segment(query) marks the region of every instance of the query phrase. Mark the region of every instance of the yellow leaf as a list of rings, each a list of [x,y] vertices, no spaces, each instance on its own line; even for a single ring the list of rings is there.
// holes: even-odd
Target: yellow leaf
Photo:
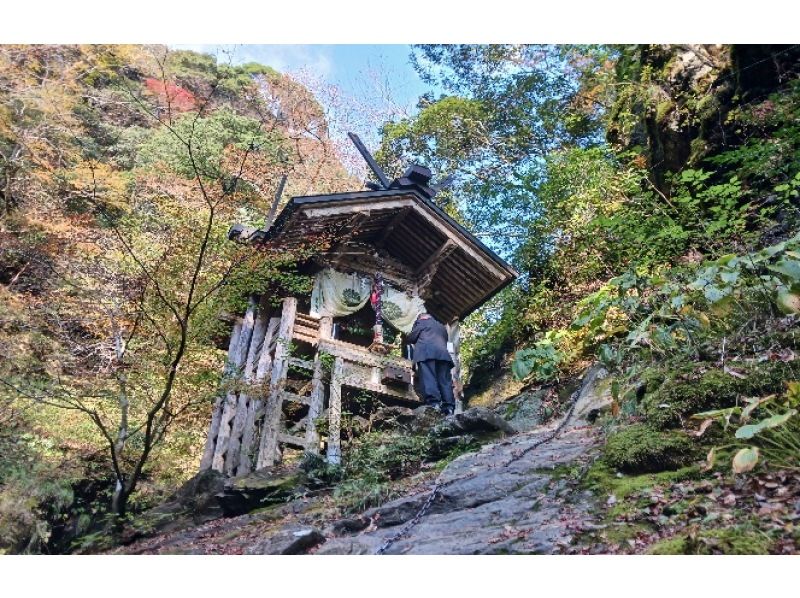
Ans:
[[[734,457],[732,464],[733,473],[744,473],[753,469],[758,462],[759,454],[759,449],[756,447],[747,447],[738,451]]]

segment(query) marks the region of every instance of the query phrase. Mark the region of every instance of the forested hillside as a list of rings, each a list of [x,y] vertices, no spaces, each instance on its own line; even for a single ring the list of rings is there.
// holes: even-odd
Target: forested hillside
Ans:
[[[603,440],[587,462],[559,462],[556,478],[599,499],[593,522],[563,541],[566,552],[797,553],[797,505],[800,500],[800,361],[797,357],[800,284],[800,46],[730,45],[545,46],[430,45],[414,47],[411,59],[420,76],[444,92],[421,97],[414,115],[384,124],[376,159],[393,176],[415,161],[431,168],[437,181],[453,173],[454,185],[434,198],[442,208],[518,268],[520,279],[463,323],[467,400],[509,421],[494,432],[525,431],[568,413],[576,389],[589,387],[605,400],[588,418]],[[300,254],[249,252],[225,240],[232,222],[261,226],[282,174],[289,174],[285,196],[358,189],[362,183],[345,172],[326,128],[324,110],[305,87],[265,66],[219,64],[209,56],[150,47],[0,47],[0,297],[0,551],[67,552],[109,531],[103,514],[112,510],[117,531],[196,474],[211,401],[218,388],[230,315],[242,312],[249,292],[308,290],[309,280],[287,273]],[[453,432],[444,440],[426,432],[386,431],[403,418],[395,413],[382,432],[358,430],[353,417],[342,469],[311,461],[269,486],[272,503],[322,497],[315,518],[347,517],[405,492],[499,436]],[[403,523],[414,515],[397,506],[361,526],[346,518],[337,531]],[[471,545],[470,552],[494,551],[492,541]],[[263,515],[291,520],[297,509]],[[242,544],[260,540],[236,527]],[[502,540],[521,538],[513,527]]]
[[[800,303],[798,193],[800,189],[800,49],[796,46],[652,46],[629,47],[526,47],[424,46],[414,52],[419,69],[453,94],[439,99],[426,98],[417,117],[385,126],[383,156],[391,164],[414,156],[460,174],[452,208],[477,231],[488,231],[525,274],[521,282],[496,299],[494,308],[473,316],[469,363],[477,402],[489,404],[521,392],[546,415],[564,410],[565,384],[588,364],[599,361],[610,373],[610,409],[599,421],[608,434],[604,455],[588,476],[593,487],[610,493],[610,505],[627,498],[632,507],[612,507],[608,522],[625,528],[609,543],[613,550],[640,550],[676,521],[695,525],[689,536],[677,535],[656,551],[740,551],[793,550],[791,536],[798,468],[797,319]],[[722,492],[731,512],[710,514],[711,508],[671,492],[671,483],[685,479],[737,481],[733,489]],[[516,379],[495,383],[497,370],[512,371]],[[662,472],[672,475],[668,484],[643,474]],[[615,471],[633,477],[624,484],[614,479]],[[731,476],[754,470],[766,477]],[[785,499],[775,498],[764,488],[777,488]],[[652,509],[639,510],[652,498]]]
[[[152,504],[196,472],[213,395],[218,386],[225,353],[216,347],[229,332],[225,314],[238,313],[252,291],[302,288],[309,282],[279,270],[296,256],[242,253],[225,235],[232,222],[262,225],[283,174],[288,177],[284,196],[352,189],[355,183],[341,167],[328,135],[323,111],[310,92],[290,78],[262,65],[228,66],[207,55],[138,46],[0,46],[0,204],[2,208],[0,334],[1,426],[0,431],[0,535],[4,551],[65,551],[74,537],[89,530],[111,506],[120,514]]]

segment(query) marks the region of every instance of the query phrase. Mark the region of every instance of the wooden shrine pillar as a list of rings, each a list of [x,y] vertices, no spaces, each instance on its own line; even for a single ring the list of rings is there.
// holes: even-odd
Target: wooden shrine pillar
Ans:
[[[211,468],[221,472],[225,472],[225,462],[232,432],[233,422],[236,412],[238,402],[237,391],[233,388],[228,388],[224,401],[213,456],[211,463]],[[246,312],[242,321],[240,333],[238,337],[232,361],[233,368],[230,379],[232,381],[238,379],[242,376],[245,366],[255,322],[256,302],[251,298]]]
[[[316,430],[315,421],[322,413],[324,409],[325,392],[324,375],[324,365],[322,361],[319,348],[317,348],[314,359],[312,377],[312,386],[307,419],[306,432],[306,442],[308,450],[319,453],[319,435]],[[320,318],[319,331],[319,339],[331,339],[332,326],[333,320],[331,316],[324,316]]]
[[[284,298],[271,372],[269,391],[267,399],[259,449],[255,468],[259,469],[279,463],[280,459],[278,452],[278,436],[282,413],[282,405],[281,394],[284,388],[288,371],[290,352],[290,347],[297,310],[297,299],[293,297]]]
[[[215,400],[213,408],[211,421],[203,453],[200,464],[200,471],[211,468],[216,446],[224,404],[225,397],[224,393],[220,393]],[[238,367],[235,362],[237,353],[237,349],[241,332],[243,319],[239,318],[234,324],[229,343],[228,352],[222,376],[223,385],[231,379]]]
[[[448,334],[448,347],[454,366],[451,370],[454,394],[456,400],[455,407],[455,413],[461,413],[464,407],[463,402],[464,395],[463,390],[463,384],[461,378],[460,345],[461,340],[460,331],[460,324],[459,320],[455,320],[446,326]]]
[[[223,472],[229,476],[238,475],[242,460],[241,450],[243,437],[248,418],[248,410],[253,394],[247,386],[240,390],[225,454]],[[256,365],[264,340],[267,329],[267,323],[266,305],[258,305],[257,297],[251,297],[247,315],[256,312],[246,359],[241,378],[244,383],[249,386],[255,381]],[[249,469],[249,464],[245,464],[244,469]]]
[[[334,362],[333,370],[331,374],[329,406],[329,422],[327,452],[326,456],[328,463],[335,464],[341,463],[341,441],[340,434],[341,430],[342,386],[344,371],[344,361],[340,356],[336,356]]]
[[[262,306],[263,311],[261,315],[266,323],[266,329],[261,338],[260,347],[256,349],[258,354],[254,377],[250,383],[253,387],[252,396],[246,408],[245,422],[240,445],[239,464],[236,475],[251,473],[257,457],[259,425],[264,415],[264,407],[269,386],[266,382],[270,379],[272,364],[272,356],[276,343],[280,317],[270,317],[270,307],[264,302]],[[256,342],[255,337],[251,344]]]

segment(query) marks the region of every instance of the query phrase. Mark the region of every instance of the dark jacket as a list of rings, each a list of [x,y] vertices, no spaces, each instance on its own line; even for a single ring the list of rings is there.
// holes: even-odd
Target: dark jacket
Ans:
[[[417,319],[414,324],[410,333],[406,339],[408,343],[414,344],[413,361],[415,363],[432,359],[446,361],[452,364],[452,359],[447,349],[448,336],[445,326],[432,317],[425,319]]]

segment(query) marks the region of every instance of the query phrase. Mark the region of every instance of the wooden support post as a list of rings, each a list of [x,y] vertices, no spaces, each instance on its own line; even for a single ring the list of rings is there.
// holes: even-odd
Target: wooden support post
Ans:
[[[320,415],[324,408],[325,389],[324,378],[324,366],[321,356],[319,345],[315,355],[312,378],[312,389],[309,404],[309,409],[307,418],[306,435],[306,442],[308,450],[317,453],[319,452],[319,436],[314,422]],[[328,316],[324,316],[320,319],[319,330],[319,336],[321,340],[331,338],[332,322],[332,317]]]
[[[241,442],[248,415],[248,407],[251,400],[251,394],[246,388],[240,391],[231,430],[228,447],[225,457],[224,473],[231,477],[236,475],[241,461]],[[257,310],[252,335],[247,352],[247,356],[243,372],[243,381],[248,385],[253,383],[257,359],[263,343],[267,325],[266,311],[267,305],[259,306],[255,297],[250,297],[250,306]]]
[[[448,343],[452,348],[450,352],[454,365],[451,371],[454,394],[456,402],[455,407],[455,413],[461,413],[463,410],[463,384],[461,378],[460,345],[461,340],[460,331],[460,322],[456,320],[447,325],[448,339]]]
[[[280,459],[278,452],[278,435],[282,412],[282,401],[281,396],[287,376],[290,351],[290,346],[297,308],[297,298],[290,297],[283,300],[283,308],[278,333],[278,337],[273,362],[269,392],[265,412],[256,467],[258,469],[276,464]]]
[[[330,384],[329,417],[327,453],[327,459],[328,463],[335,464],[341,463],[341,440],[340,436],[342,400],[341,396],[342,390],[342,383],[344,375],[344,362],[342,358],[337,356],[334,361],[334,365]]]
[[[373,339],[373,343],[378,344],[383,344],[383,315],[382,310],[383,278],[380,272],[376,272],[374,276],[373,289],[373,301],[372,306],[374,310],[376,318],[374,328]]]
[[[210,468],[212,464],[224,403],[224,393],[221,393],[215,400],[213,408],[211,421],[199,469],[202,471]],[[234,323],[229,343],[228,351],[222,377],[223,384],[231,376],[233,369],[232,365],[241,329],[242,320],[239,320]]]
[[[229,390],[225,399],[211,468],[221,472],[225,472],[225,458],[228,448],[238,401],[236,390]],[[256,304],[252,299],[242,322],[241,329],[234,355],[232,379],[241,379],[246,362],[247,354],[254,327]]]
[[[256,390],[247,408],[247,414],[241,442],[239,467],[237,473],[239,475],[250,473],[256,460],[256,452],[259,436],[256,429],[264,413],[264,406],[268,385],[263,384],[265,380],[269,380],[272,366],[272,352],[281,318],[274,317],[268,319],[268,323],[257,363],[253,385]]]

